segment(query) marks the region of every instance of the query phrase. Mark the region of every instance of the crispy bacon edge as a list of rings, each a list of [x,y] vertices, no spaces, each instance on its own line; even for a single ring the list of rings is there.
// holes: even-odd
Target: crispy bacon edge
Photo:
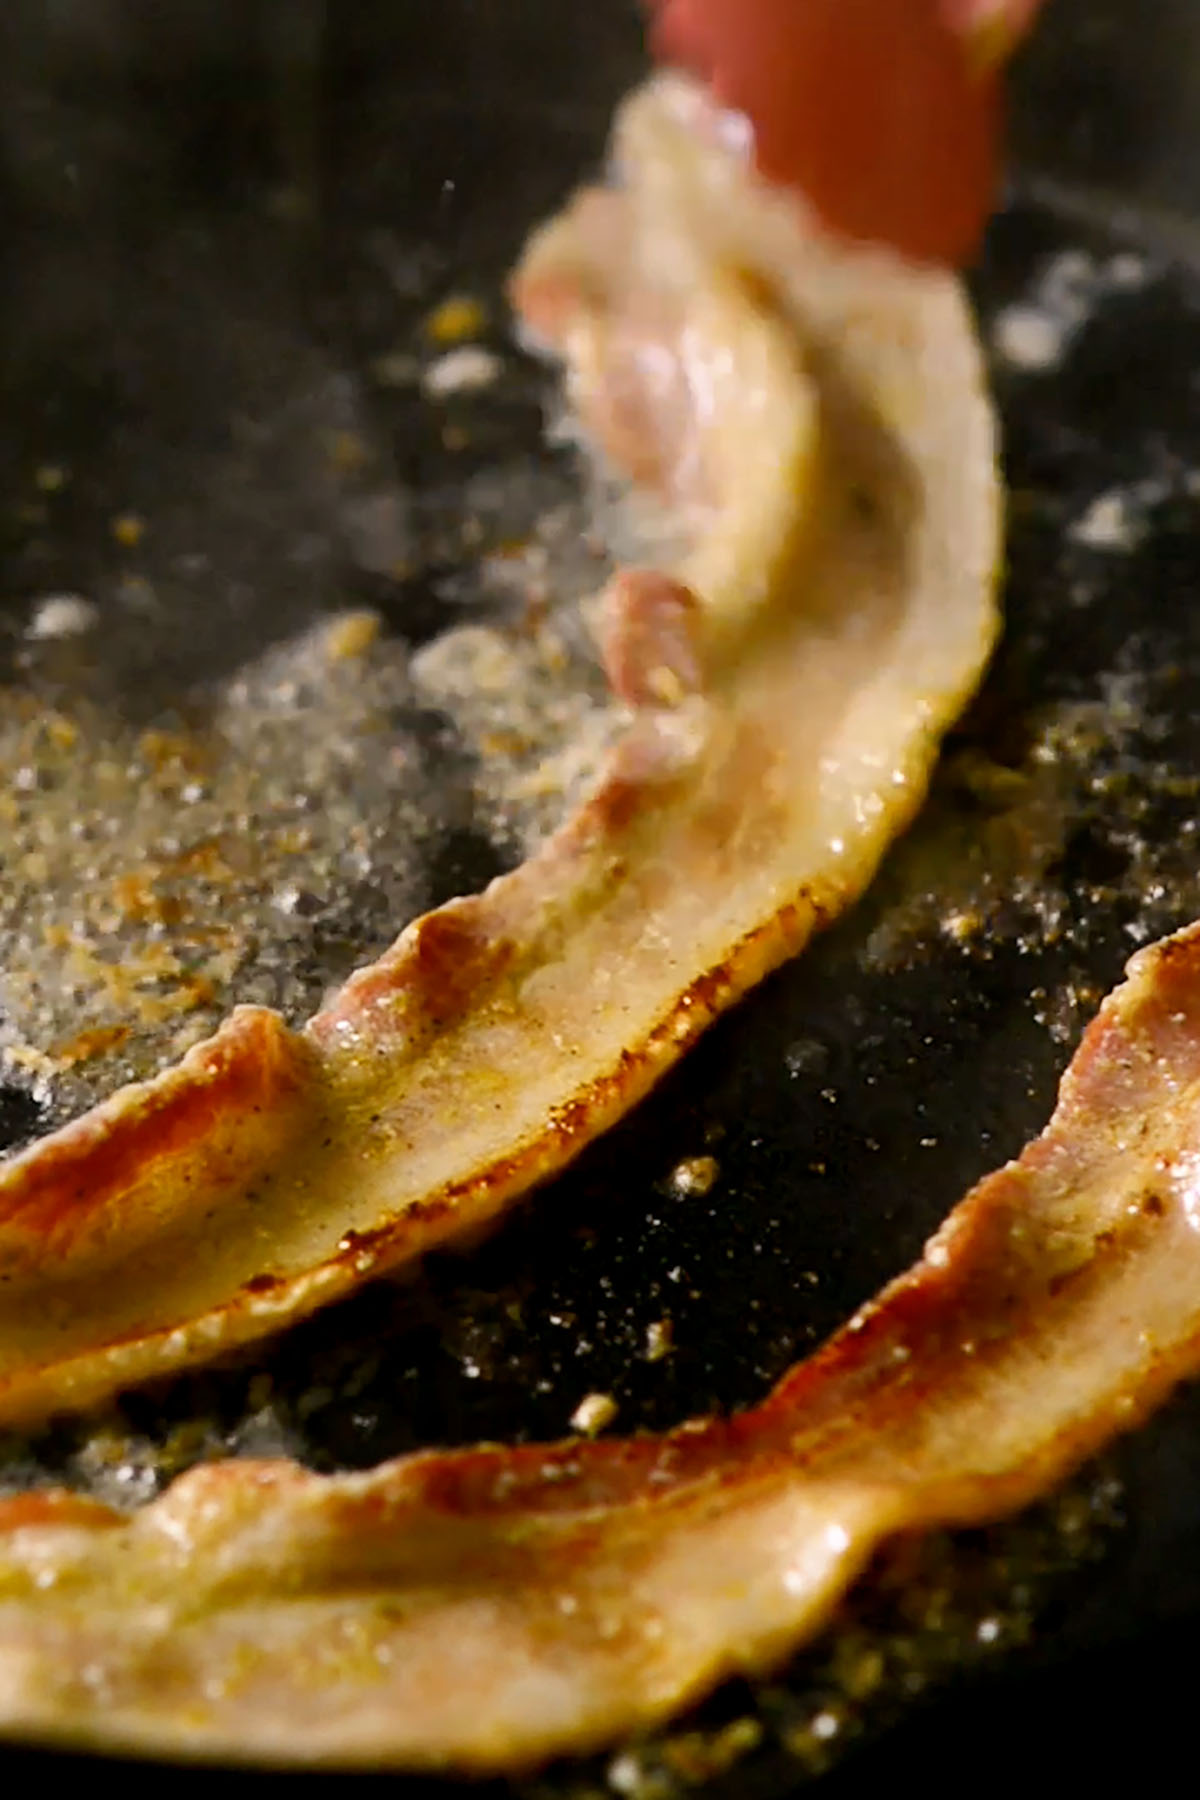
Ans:
[[[266,1010],[246,1008],[164,1077],[124,1092],[0,1167],[0,1422],[26,1424],[266,1334],[437,1245],[478,1231],[516,1196],[550,1176],[641,1097],[709,1022],[863,890],[888,843],[919,807],[940,738],[975,688],[995,636],[999,529],[994,424],[969,313],[955,281],[831,244],[752,176],[695,90],[661,79],[628,102],[615,132],[620,185],[586,194],[532,241],[518,280],[524,310],[560,339],[578,407],[610,444],[633,419],[643,449],[653,440],[654,332],[674,330],[678,365],[670,395],[692,407],[694,431],[663,438],[653,473],[677,477],[697,441],[711,452],[706,518],[678,579],[625,575],[611,594],[604,653],[634,719],[597,791],[539,854],[486,890],[419,919],[297,1034]]]
[[[418,1454],[367,1473],[319,1478],[287,1463],[223,1463],[196,1469],[131,1518],[67,1494],[26,1494],[0,1504],[0,1726],[23,1737],[268,1762],[510,1770],[603,1745],[660,1722],[726,1676],[770,1668],[821,1627],[877,1547],[895,1533],[994,1520],[1039,1496],[1116,1433],[1129,1430],[1200,1364],[1200,925],[1139,954],[1084,1036],[1045,1133],[963,1199],[910,1268],[749,1413],[639,1438]]]

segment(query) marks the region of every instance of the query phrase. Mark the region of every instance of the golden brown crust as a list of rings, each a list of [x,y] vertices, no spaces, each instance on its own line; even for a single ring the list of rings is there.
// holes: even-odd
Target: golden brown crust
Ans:
[[[938,743],[977,682],[997,627],[992,587],[999,538],[993,424],[969,316],[955,283],[824,244],[719,145],[688,89],[660,82],[632,100],[616,133],[624,185],[583,199],[530,245],[521,285],[559,299],[541,318],[559,332],[580,417],[601,436],[612,405],[638,394],[690,539],[678,572],[629,575],[615,587],[614,667],[634,714],[596,791],[539,854],[485,890],[420,919],[296,1034],[267,1012],[244,1011],[166,1077],[123,1094],[0,1168],[0,1422],[31,1421],[255,1338],[495,1217],[514,1195],[547,1178],[640,1098],[717,1014],[863,890],[888,842],[919,806]]]
[[[1037,1496],[1110,1436],[1135,1424],[1200,1358],[1200,927],[1140,955],[1085,1037],[1048,1128],[1017,1160],[978,1184],[930,1241],[924,1256],[751,1412],[650,1437],[418,1454],[365,1474],[320,1478],[287,1463],[227,1463],[198,1468],[132,1519],[68,1495],[21,1496],[0,1509],[0,1726],[25,1736],[273,1763],[512,1769],[603,1744],[656,1723],[727,1674],[769,1667],[819,1627],[882,1540],[900,1532],[990,1520]]]

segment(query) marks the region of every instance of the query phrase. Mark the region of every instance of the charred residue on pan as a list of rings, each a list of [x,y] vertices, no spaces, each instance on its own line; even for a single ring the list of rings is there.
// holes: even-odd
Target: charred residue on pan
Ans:
[[[390,354],[376,348],[353,367],[356,320],[341,320],[341,342],[328,346],[289,297],[284,228],[237,243],[187,218],[154,245],[122,330],[93,343],[66,376],[50,366],[50,347],[27,345],[15,400],[36,422],[4,473],[4,611],[0,618],[0,1052],[10,1087],[32,1096],[49,1124],[175,1059],[240,1001],[275,1005],[295,1024],[417,912],[486,881],[545,835],[594,772],[614,726],[577,600],[602,580],[605,565],[566,456],[540,439],[546,377],[493,328],[490,349],[462,341],[502,313],[494,290],[484,310],[455,295],[455,270],[375,231],[356,246],[355,298],[386,319]],[[172,384],[146,401],[145,363],[172,367]],[[217,335],[197,325],[205,307],[236,322]],[[178,343],[197,334],[189,377],[178,372]],[[80,450],[81,412],[100,440]]]
[[[962,1189],[1039,1129],[1081,1025],[1136,944],[1200,911],[1194,862],[1200,626],[1189,603],[1200,575],[1200,440],[1177,372],[1200,362],[1200,311],[1191,279],[1144,263],[1126,247],[1065,241],[1052,219],[1020,209],[998,223],[980,293],[995,343],[1013,498],[1008,636],[985,694],[950,748],[931,803],[860,910],[715,1030],[650,1103],[481,1249],[431,1263],[413,1286],[379,1285],[242,1363],[131,1396],[111,1415],[5,1447],[5,1481],[56,1481],[135,1504],[193,1462],[219,1454],[293,1453],[318,1468],[362,1466],[422,1444],[561,1436],[583,1399],[611,1395],[617,1430],[666,1427],[691,1414],[745,1404],[910,1258]],[[250,323],[196,384],[225,395],[255,369],[250,431],[203,430],[176,375],[163,404],[194,436],[147,452],[143,384],[127,394],[107,363],[82,358],[57,411],[45,404],[46,356],[26,362],[18,398],[38,427],[6,475],[7,655],[19,690],[87,710],[83,742],[105,705],[135,716],[114,743],[124,793],[155,784],[137,734],[160,729],[157,680],[190,696],[170,730],[211,744],[215,722],[242,740],[236,782],[285,780],[287,806],[330,777],[329,744],[309,745],[297,696],[264,710],[227,702],[235,682],[345,684],[369,729],[332,719],[390,831],[341,893],[274,868],[240,877],[282,962],[241,960],[222,993],[266,995],[298,1017],[324,984],[391,936],[397,914],[486,877],[538,823],[487,789],[488,666],[503,689],[553,597],[587,587],[599,563],[566,557],[581,514],[575,470],[540,442],[540,380],[503,339],[496,283],[524,228],[566,181],[565,171],[524,179],[544,127],[504,128],[465,154],[454,121],[374,119],[367,107],[338,224],[337,276],[316,294],[316,315],[283,305],[259,213],[231,239],[200,235],[164,275],[159,336],[89,352],[143,370],[172,342],[182,312],[203,341],[204,284],[237,269]],[[645,1746],[526,1785],[526,1795],[782,1791],[970,1661],[1053,1629],[1073,1577],[1125,1543],[1107,1469],[1010,1527],[932,1542],[914,1566],[885,1559],[832,1634],[776,1682],[727,1688],[694,1718]],[[503,359],[499,379],[430,396],[421,377],[454,348],[426,326],[439,302],[458,293],[486,301],[478,348]],[[14,1141],[34,1127],[34,1092],[69,1111],[122,1071],[120,1045],[11,1090],[3,1122]],[[354,782],[317,820],[319,851],[337,876],[363,802]],[[98,628],[112,679],[81,695],[66,677]],[[60,788],[107,779],[65,741],[48,751]],[[441,238],[431,249],[422,170],[437,170]],[[60,610],[27,631],[53,595],[95,603],[101,618]],[[201,884],[195,917],[228,911],[229,890]],[[1152,1432],[1117,1465],[1136,1489],[1138,1457],[1164,1440]],[[513,172],[510,202],[493,218],[496,168]],[[225,810],[252,832],[258,788]],[[390,776],[371,759],[398,746],[413,760]],[[457,662],[438,643],[451,623],[469,634]],[[162,811],[180,813],[183,770]],[[534,534],[549,509],[561,535]]]

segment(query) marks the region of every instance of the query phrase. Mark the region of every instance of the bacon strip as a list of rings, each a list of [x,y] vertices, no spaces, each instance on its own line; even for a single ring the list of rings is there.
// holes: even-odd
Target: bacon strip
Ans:
[[[588,194],[533,242],[516,284],[528,321],[556,339],[587,427],[668,497],[691,545],[675,569],[624,576],[609,608],[605,653],[633,720],[599,789],[539,855],[486,890],[416,921],[298,1034],[265,1011],[246,1009],[163,1079],[127,1091],[0,1168],[0,1421],[29,1422],[259,1336],[494,1216],[516,1195],[549,1176],[645,1093],[714,1017],[863,890],[887,844],[920,804],[941,734],[973,691],[994,638],[998,531],[993,422],[968,311],[952,279],[828,244],[753,177],[693,89],[664,80],[630,102],[615,138],[623,185]]]
[[[1083,1039],[1046,1133],[959,1204],[914,1266],[750,1413],[654,1437],[415,1455],[366,1474],[319,1478],[283,1462],[199,1467],[132,1519],[67,1497],[22,1496],[0,1507],[0,1727],[28,1737],[275,1762],[511,1769],[595,1747],[660,1721],[726,1675],[770,1667],[820,1626],[881,1541],[896,1532],[992,1520],[1038,1496],[1113,1434],[1130,1428],[1200,1363],[1200,926],[1139,955]]]

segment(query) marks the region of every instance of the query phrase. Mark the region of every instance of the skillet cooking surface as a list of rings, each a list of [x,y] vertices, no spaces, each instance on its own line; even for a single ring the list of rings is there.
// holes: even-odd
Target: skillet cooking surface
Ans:
[[[497,287],[524,234],[598,153],[612,100],[637,69],[633,28],[617,14],[585,77],[566,37],[479,47],[367,56],[351,10],[328,52],[319,144],[311,91],[284,81],[264,108],[261,78],[220,63],[21,92],[5,123],[14,228],[0,247],[0,352],[6,428],[0,448],[0,679],[44,704],[89,705],[133,734],[206,724],[241,679],[245,754],[315,793],[316,859],[299,889],[270,868],[239,888],[246,948],[228,990],[304,1013],[323,986],[387,942],[407,914],[486,881],[542,823],[496,801],[453,704],[413,685],[406,656],[467,621],[511,631],[548,572],[568,598],[596,580],[597,556],[579,543],[581,472],[541,429],[550,384],[506,340]],[[1200,286],[1131,243],[1091,239],[1020,199],[996,225],[977,295],[994,346],[1012,500],[1008,634],[983,697],[951,746],[930,807],[856,914],[716,1028],[647,1106],[469,1257],[440,1260],[413,1287],[379,1285],[234,1367],[127,1398],[114,1415],[4,1446],[4,1480],[57,1479],[140,1500],[186,1463],[219,1450],[288,1450],[320,1468],[364,1466],[417,1445],[561,1435],[584,1394],[612,1393],[624,1431],[747,1403],[903,1265],[966,1187],[1039,1130],[1080,1029],[1136,945],[1200,913],[1196,850],[1200,629],[1190,602],[1200,570],[1200,427],[1186,373],[1200,364]],[[1161,1703],[1176,1640],[1200,1610],[1200,1410],[1187,1398],[1053,1505],[1004,1530],[941,1540],[902,1574],[882,1567],[852,1604],[853,1624],[774,1683],[719,1694],[685,1740],[525,1784],[529,1797],[616,1790],[779,1795],[963,1668],[985,1673],[821,1784],[847,1793],[981,1742],[996,1769],[1048,1732],[1051,1762],[1087,1772],[1081,1692],[1115,1715],[1092,1751],[1141,1740],[1151,1683]],[[378,612],[370,721],[335,769],[319,742],[255,737],[264,688],[306,676],[271,659],[335,613]],[[112,1084],[127,1049],[108,1042],[53,1074],[18,1060],[0,1093],[4,1142],[19,1143]],[[479,391],[429,397],[419,379],[434,355],[420,322],[454,292],[486,299],[499,376]],[[1,893],[7,1043],[24,1029],[11,982],[23,943]],[[79,638],[47,631],[49,596],[83,596],[99,613]],[[0,1763],[10,1780],[88,1764],[12,1751]],[[279,180],[304,183],[321,171],[314,218],[280,203]],[[515,594],[495,558],[534,533]],[[699,1156],[705,1179],[672,1182],[672,1170]],[[670,1321],[671,1354],[647,1354],[661,1322]],[[52,984],[29,1017],[58,1020]],[[38,771],[15,784],[38,801]]]

